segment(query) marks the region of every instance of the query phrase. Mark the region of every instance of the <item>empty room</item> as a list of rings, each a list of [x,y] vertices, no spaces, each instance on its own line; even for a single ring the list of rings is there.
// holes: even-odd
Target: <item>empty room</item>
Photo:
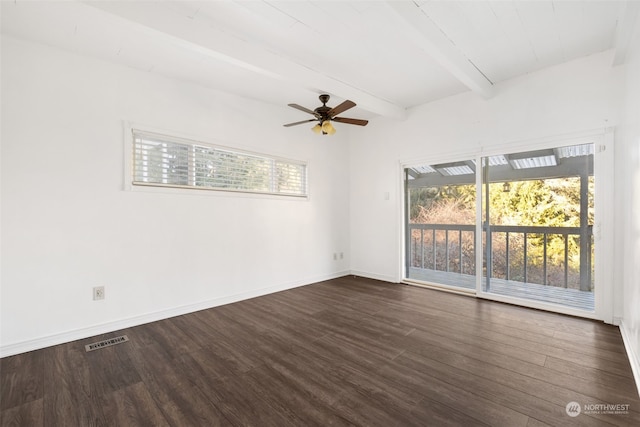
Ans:
[[[640,1],[522,0],[273,1],[269,0],[150,1],[0,0],[0,426],[640,426]]]

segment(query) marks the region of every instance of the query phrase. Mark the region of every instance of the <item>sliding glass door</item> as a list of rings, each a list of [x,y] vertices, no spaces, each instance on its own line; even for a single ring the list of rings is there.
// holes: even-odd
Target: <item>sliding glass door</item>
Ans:
[[[594,219],[594,143],[581,144],[492,155],[446,163],[424,164],[405,168],[405,279],[410,282],[433,285],[515,302],[526,300],[590,312],[595,310],[594,251],[593,227]]]
[[[482,207],[483,249],[482,290],[488,293],[556,304],[588,311],[594,311],[594,255],[593,232],[594,206],[594,143],[482,157]]]
[[[406,278],[420,282],[450,287],[465,291],[475,292],[476,284],[476,255],[475,248],[476,226],[476,187],[475,178],[476,168],[475,159],[456,162],[431,165],[423,165],[405,169],[405,183],[407,208],[406,267]]]

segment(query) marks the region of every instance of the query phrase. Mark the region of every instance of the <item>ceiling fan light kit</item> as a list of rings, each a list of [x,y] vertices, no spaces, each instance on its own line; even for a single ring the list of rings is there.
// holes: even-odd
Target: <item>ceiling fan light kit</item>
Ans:
[[[316,118],[287,124],[283,126],[288,127],[310,122],[317,121],[319,122],[311,129],[315,134],[330,135],[336,134],[336,130],[331,121],[361,126],[366,126],[368,122],[367,120],[337,117],[337,115],[357,105],[353,101],[347,100],[332,109],[325,104],[329,101],[330,96],[326,94],[321,94],[319,98],[323,105],[313,110],[308,109],[297,104],[287,104],[291,107],[313,115]]]
[[[325,120],[322,124],[322,130],[323,134],[327,134],[331,135],[335,133],[337,131],[336,130],[331,123],[331,121],[329,120]]]

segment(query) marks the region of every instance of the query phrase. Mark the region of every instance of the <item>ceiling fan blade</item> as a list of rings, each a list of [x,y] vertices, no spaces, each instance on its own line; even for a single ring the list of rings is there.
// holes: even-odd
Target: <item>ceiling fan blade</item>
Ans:
[[[365,126],[368,124],[368,120],[357,119],[349,118],[338,117],[334,117],[332,120],[337,122],[350,124],[354,125]]]
[[[288,106],[299,110],[313,115],[317,117],[318,116],[317,113],[309,109],[304,107],[297,104],[288,104]]]
[[[347,100],[346,100],[337,106],[328,111],[327,114],[331,117],[332,117],[341,113],[357,105],[353,101]]]
[[[286,124],[282,126],[286,127],[289,127],[306,123],[311,122],[318,121],[315,119],[310,119],[302,121]]]

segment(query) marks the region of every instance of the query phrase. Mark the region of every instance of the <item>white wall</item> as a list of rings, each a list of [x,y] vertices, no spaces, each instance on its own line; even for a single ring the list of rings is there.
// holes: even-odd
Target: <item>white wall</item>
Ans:
[[[626,124],[616,139],[616,213],[623,224],[617,253],[620,288],[615,297],[636,354],[640,354],[640,286],[637,263],[640,252],[640,199],[639,106],[640,44],[636,33],[629,67],[611,68],[609,51],[496,85],[496,96],[486,101],[469,92],[412,109],[406,122],[376,118],[365,128],[320,140],[307,130],[283,129],[288,112],[260,103],[30,43],[2,37],[1,109],[2,263],[0,298],[0,355],[6,355],[169,315],[340,275],[348,271],[395,282],[401,278],[400,161],[442,158],[518,141],[620,125],[620,107],[623,89],[627,90]],[[198,195],[123,191],[123,124],[125,120],[205,139],[215,143],[309,161],[311,198],[307,201],[226,194]],[[106,285],[106,301],[91,301],[91,287]],[[345,252],[345,260],[332,261],[332,252]]]
[[[640,392],[640,225],[640,26],[640,15],[635,24],[635,30],[625,66],[625,85],[624,114],[617,140],[616,161],[616,186],[615,203],[616,223],[621,225],[617,230],[616,241],[621,242],[616,248],[615,283],[623,283],[622,300],[623,319],[622,317],[621,329]]]
[[[410,161],[444,161],[449,158],[476,154],[479,150],[538,139],[615,126],[619,123],[620,107],[622,96],[621,68],[611,68],[611,52],[604,52],[524,76],[495,86],[496,94],[486,101],[474,93],[468,92],[411,109],[407,121],[377,120],[354,137],[351,146],[350,162],[351,182],[351,270],[371,277],[394,281],[402,279],[401,217],[402,192],[400,163]],[[385,200],[386,191],[390,194],[389,200]]]
[[[307,129],[284,129],[280,124],[290,119],[290,111],[173,80],[38,45],[2,37],[1,109],[2,211],[1,354],[6,355],[199,308],[341,275],[349,269],[348,133],[321,140]],[[130,121],[232,147],[309,161],[310,199],[304,200],[210,192],[206,194],[124,191],[123,121]],[[92,286],[105,285],[106,300],[92,302]],[[333,261],[333,252],[345,252],[344,260]]]

